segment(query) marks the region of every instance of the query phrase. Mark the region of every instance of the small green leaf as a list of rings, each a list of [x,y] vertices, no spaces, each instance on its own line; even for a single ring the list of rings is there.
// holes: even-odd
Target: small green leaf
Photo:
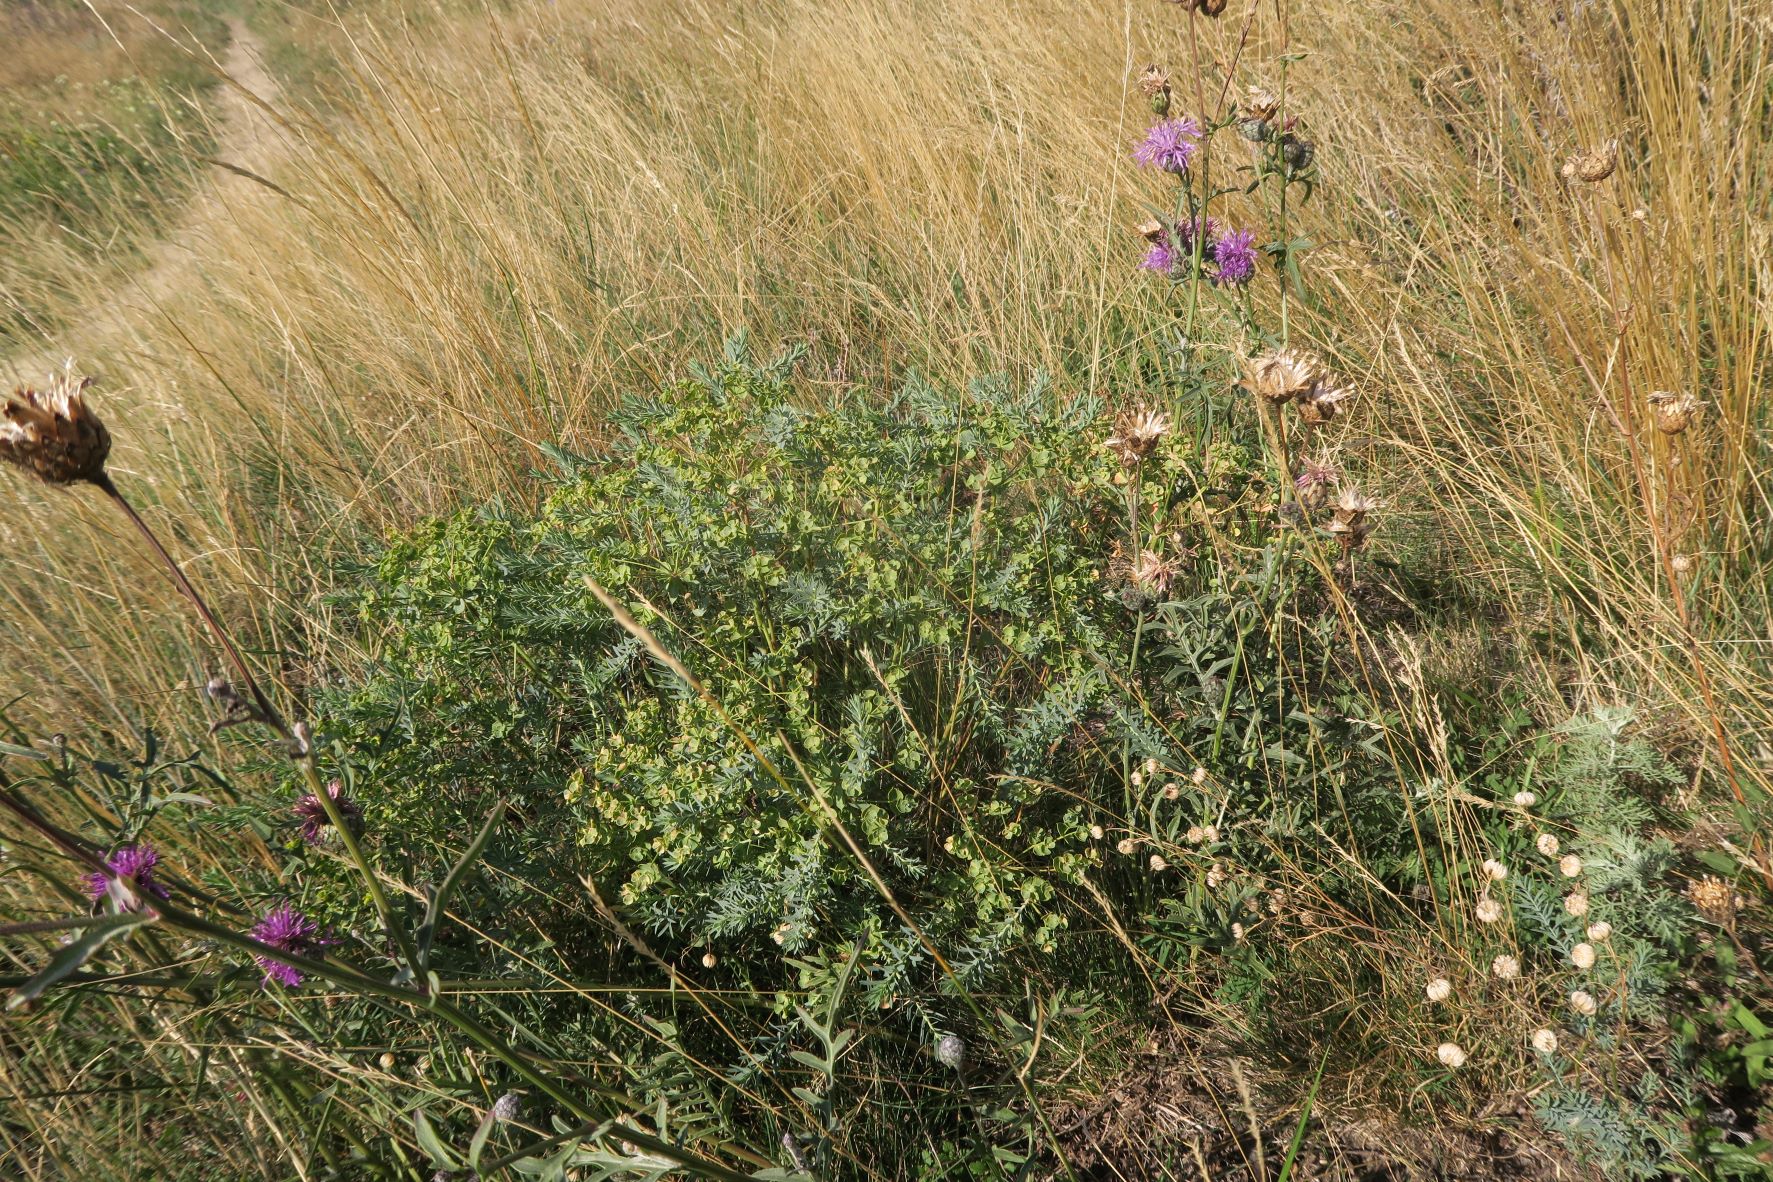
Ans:
[[[415,1138],[420,1148],[430,1157],[432,1165],[440,1169],[455,1170],[461,1167],[460,1161],[443,1141],[423,1109],[417,1109],[414,1113]]]

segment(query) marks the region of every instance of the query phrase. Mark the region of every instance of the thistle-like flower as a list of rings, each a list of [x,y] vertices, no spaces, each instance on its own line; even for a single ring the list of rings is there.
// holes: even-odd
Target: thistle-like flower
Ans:
[[[1649,395],[1648,400],[1653,412],[1657,429],[1664,434],[1672,436],[1684,432],[1705,404],[1690,394],[1658,390]]]
[[[1240,135],[1253,142],[1261,142],[1271,135],[1270,124],[1278,113],[1279,101],[1272,93],[1260,86],[1252,86],[1238,111],[1238,130]]]
[[[966,1046],[963,1040],[957,1035],[950,1033],[942,1036],[935,1045],[934,1054],[939,1063],[954,1070],[960,1070],[966,1061]]]
[[[159,858],[156,850],[144,843],[122,846],[107,859],[105,871],[93,871],[85,877],[85,886],[88,897],[96,902],[114,893],[121,909],[131,911],[139,910],[145,895],[164,899],[169,897],[169,891],[153,877]]]
[[[1278,406],[1294,400],[1311,388],[1320,379],[1321,371],[1316,359],[1289,349],[1281,349],[1244,361],[1245,377],[1244,386],[1267,402]]]
[[[1125,466],[1134,467],[1153,453],[1170,428],[1170,417],[1165,413],[1147,408],[1122,412],[1116,419],[1114,436],[1107,440],[1105,446],[1115,453]]]
[[[1295,493],[1302,507],[1313,510],[1321,508],[1328,500],[1331,492],[1340,478],[1340,471],[1326,460],[1307,459],[1302,462],[1299,473],[1294,478]]]
[[[1282,136],[1280,142],[1282,162],[1289,174],[1297,174],[1309,168],[1315,157],[1315,143],[1288,132]]]
[[[1254,232],[1246,230],[1229,230],[1214,242],[1212,254],[1217,269],[1212,282],[1222,286],[1244,286],[1255,275],[1257,252],[1254,246]]]
[[[1145,138],[1132,153],[1136,162],[1179,176],[1185,175],[1199,147],[1200,125],[1191,118],[1183,117],[1158,123],[1149,129]]]
[[[1536,848],[1543,855],[1547,857],[1555,857],[1559,854],[1560,845],[1559,840],[1555,835],[1548,833],[1541,833],[1536,840]]]
[[[1152,64],[1147,66],[1140,76],[1137,85],[1140,92],[1148,101],[1153,112],[1161,117],[1169,113],[1171,102],[1171,90],[1169,74],[1158,64]]]
[[[1456,1043],[1447,1042],[1441,1044],[1437,1049],[1437,1058],[1445,1066],[1451,1069],[1456,1069],[1460,1067],[1466,1062],[1467,1056],[1463,1049]]]
[[[1502,917],[1503,911],[1501,904],[1492,897],[1486,896],[1478,901],[1475,908],[1475,916],[1480,922],[1488,924],[1499,922]]]
[[[1451,982],[1441,976],[1428,981],[1425,987],[1425,995],[1430,1002],[1438,1003],[1446,1000],[1450,997],[1452,990]]]
[[[1519,977],[1520,969],[1520,964],[1517,958],[1511,955],[1503,954],[1495,957],[1492,963],[1492,971],[1496,977],[1502,980],[1513,980]]]
[[[1582,873],[1583,867],[1582,859],[1574,854],[1566,854],[1559,861],[1559,872],[1566,878],[1576,878]]]
[[[300,956],[311,957],[321,953],[324,947],[336,941],[321,934],[319,925],[287,902],[283,902],[269,910],[252,929],[253,938],[272,949]],[[263,983],[268,986],[273,980],[287,987],[295,987],[305,978],[299,970],[270,956],[256,954],[254,959],[264,971]]]
[[[1554,1032],[1549,1029],[1542,1028],[1534,1032],[1531,1038],[1531,1043],[1534,1049],[1541,1054],[1546,1055],[1554,1054],[1558,1047],[1558,1039]]]
[[[1560,170],[1566,179],[1577,179],[1587,183],[1597,183],[1606,179],[1616,170],[1619,157],[1619,140],[1613,139],[1599,146],[1572,154]]]
[[[309,793],[298,799],[292,810],[300,823],[301,836],[309,844],[317,844],[322,838],[325,829],[332,823],[323,803],[317,794]],[[362,810],[356,802],[344,793],[341,781],[334,779],[327,784],[326,791],[346,823],[356,832],[362,816]]]
[[[21,386],[0,412],[0,459],[19,467],[49,484],[68,485],[82,481],[105,482],[105,465],[111,445],[110,435],[101,420],[86,406],[82,395],[93,379],[75,376],[71,361],[52,377],[45,392]]]
[[[1151,550],[1142,550],[1130,569],[1128,578],[1139,589],[1154,597],[1166,594],[1180,570],[1180,564],[1176,559],[1164,557]]]
[[[1576,1012],[1585,1016],[1592,1016],[1598,1011],[1598,1000],[1590,993],[1581,989],[1570,992],[1568,1000],[1570,1007]]]
[[[1576,944],[1571,951],[1570,958],[1573,965],[1577,968],[1585,971],[1592,968],[1596,961],[1596,951],[1591,944],[1585,942]]]
[[[1353,397],[1354,391],[1346,386],[1337,385],[1329,375],[1324,375],[1298,396],[1298,410],[1302,421],[1315,426],[1327,424],[1335,418],[1342,404]]]

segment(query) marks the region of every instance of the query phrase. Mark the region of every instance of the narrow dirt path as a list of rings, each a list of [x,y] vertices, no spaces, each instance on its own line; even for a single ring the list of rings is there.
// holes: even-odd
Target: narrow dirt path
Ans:
[[[19,381],[40,380],[60,363],[75,342],[87,349],[119,334],[134,310],[155,307],[202,269],[202,243],[235,202],[258,199],[268,191],[251,179],[225,167],[212,167],[162,237],[145,247],[146,263],[119,282],[119,300],[108,300],[72,318],[53,341],[0,360],[0,376]],[[278,128],[245,91],[268,103],[276,103],[281,91],[263,64],[264,45],[242,21],[229,22],[230,41],[217,66],[225,76],[210,114],[216,133],[211,158],[235,169],[262,175],[276,154]]]

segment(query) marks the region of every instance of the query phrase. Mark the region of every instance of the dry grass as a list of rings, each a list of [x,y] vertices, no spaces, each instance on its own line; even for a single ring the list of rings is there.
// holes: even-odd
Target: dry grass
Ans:
[[[422,515],[477,498],[533,499],[540,442],[595,448],[606,406],[623,391],[671,380],[735,329],[811,343],[811,381],[886,386],[910,366],[950,379],[1045,367],[1071,386],[1130,391],[1164,350],[1162,292],[1133,270],[1142,197],[1126,151],[1147,118],[1130,84],[1145,61],[1202,62],[1207,96],[1262,80],[1284,42],[1307,55],[1288,81],[1320,149],[1325,187],[1302,215],[1318,299],[1292,321],[1357,378],[1363,468],[1394,506],[1389,545],[1421,545],[1502,597],[1520,634],[1539,637],[1546,715],[1629,696],[1668,711],[1667,733],[1754,792],[1773,776],[1763,392],[1768,374],[1768,86],[1773,80],[1773,20],[1762,0],[1550,4],[1358,1],[1292,13],[1244,4],[1194,30],[1171,5],[832,0],[569,0],[409,29],[396,16],[304,32],[333,39],[341,65],[325,110],[282,109],[286,142],[268,190],[217,209],[193,241],[192,284],[165,296],[55,275],[63,303],[123,310],[98,340],[75,328],[44,346],[81,355],[105,380],[96,399],[119,436],[117,469],[231,616],[273,648],[325,623],[313,604],[333,560]],[[135,734],[148,725],[191,732],[214,659],[140,551],[93,504],[7,482],[0,697],[27,732]],[[1654,388],[1691,389],[1711,403],[1701,424],[1674,442],[1650,429],[1644,397]],[[1617,136],[1624,149],[1619,174],[1591,188],[1558,175],[1569,152]],[[1696,559],[1677,595],[1674,557]]]

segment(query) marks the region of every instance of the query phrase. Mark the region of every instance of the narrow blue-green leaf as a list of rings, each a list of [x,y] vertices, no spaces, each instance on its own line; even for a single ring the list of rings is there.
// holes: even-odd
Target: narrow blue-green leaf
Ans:
[[[7,1009],[12,1009],[36,999],[52,986],[74,972],[110,940],[135,928],[154,921],[157,917],[151,912],[117,914],[93,926],[82,936],[61,949],[44,969],[16,990],[7,1001]]]

